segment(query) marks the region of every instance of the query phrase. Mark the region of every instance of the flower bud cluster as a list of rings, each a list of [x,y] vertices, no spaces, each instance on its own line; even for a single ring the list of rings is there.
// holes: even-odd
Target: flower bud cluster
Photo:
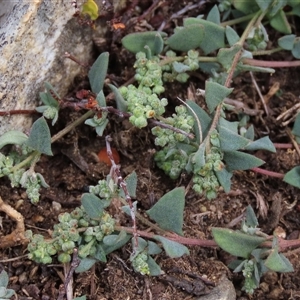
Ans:
[[[255,266],[253,260],[249,260],[244,263],[244,267],[242,271],[243,275],[245,279],[244,285],[242,289],[246,291],[249,294],[253,294],[254,290],[258,287],[257,286],[254,273],[255,271]]]
[[[119,90],[121,94],[127,102],[128,107],[127,108],[132,115],[129,119],[132,124],[137,127],[140,128],[147,126],[147,119],[152,118],[156,118],[162,115],[165,111],[165,107],[168,103],[166,98],[159,99],[157,95],[161,94],[165,90],[162,84],[162,71],[160,66],[158,57],[154,57],[148,60],[145,53],[140,52],[136,54],[136,61],[134,65],[136,72],[135,78],[139,84],[138,88],[133,85],[129,85],[128,87],[121,87]]]
[[[223,155],[220,149],[220,142],[217,131],[215,131],[211,134],[210,139],[211,145],[214,145],[210,148],[210,152],[205,157],[206,161],[203,167],[193,175],[193,184],[194,182],[193,188],[196,192],[200,194],[204,193],[208,199],[214,199],[217,195],[217,189],[219,188],[220,184],[215,174],[215,172],[221,171],[224,167],[224,165],[222,161]]]
[[[46,118],[51,120],[57,118],[58,114],[58,108],[57,108],[53,106],[46,106],[46,108],[43,112],[43,116]]]
[[[184,151],[176,149],[169,150],[165,148],[156,153],[154,157],[154,159],[156,162],[157,166],[161,169],[172,179],[177,179],[180,175],[182,171],[185,167],[188,161],[188,155]]]
[[[167,82],[172,82],[176,80],[183,83],[187,82],[189,75],[185,72],[189,71],[193,71],[198,69],[199,67],[199,52],[195,50],[189,50],[183,62],[178,62],[176,61],[169,64],[164,65],[162,68],[163,72],[164,70],[163,76],[163,80]],[[176,53],[171,50],[166,52],[166,57],[169,58],[174,58],[176,57]]]
[[[113,196],[116,192],[118,188],[116,184],[115,184],[113,180],[110,181],[110,184],[108,184],[107,180],[99,180],[97,185],[95,186],[89,186],[89,193],[93,194],[100,197],[101,199],[110,200],[111,200]]]
[[[265,50],[267,46],[268,39],[268,35],[263,25],[259,25],[258,27],[253,28],[251,32],[249,34],[246,41],[247,41],[247,47],[250,51]]]
[[[28,247],[30,258],[38,262],[45,263],[51,263],[51,256],[59,252],[58,260],[63,263],[71,262],[71,255],[75,247],[79,247],[78,252],[79,257],[82,258],[95,255],[97,247],[97,243],[103,240],[104,236],[110,234],[114,231],[115,221],[107,212],[103,212],[99,219],[92,219],[88,216],[83,207],[78,207],[70,213],[63,213],[58,216],[59,223],[54,225],[54,228],[52,234],[52,241],[46,242],[42,235],[32,235],[32,232],[27,232],[27,236],[30,240]]]
[[[175,107],[176,113],[172,114],[172,117],[165,118],[163,121],[166,125],[167,124],[184,131],[184,132],[189,133],[192,131],[194,124],[194,118],[187,113],[187,109],[184,105],[180,105]],[[155,143],[158,147],[159,146],[163,147],[167,145],[172,146],[179,142],[187,142],[188,138],[181,133],[176,132],[172,130],[157,126],[152,128],[152,134],[156,136]]]
[[[22,176],[19,182],[23,188],[26,188],[26,193],[28,197],[31,201],[34,204],[38,203],[40,194],[39,191],[42,186],[46,188],[50,186],[46,183],[43,177],[40,173],[36,173],[31,170],[28,170],[22,174]]]
[[[135,271],[136,271],[142,274],[143,275],[149,275],[150,273],[149,267],[147,262],[148,258],[146,251],[143,251],[135,256],[132,261],[132,265]]]
[[[10,169],[13,167],[14,163],[14,161],[12,157],[3,155],[4,154],[0,153],[0,174],[3,175],[7,175],[11,173]]]

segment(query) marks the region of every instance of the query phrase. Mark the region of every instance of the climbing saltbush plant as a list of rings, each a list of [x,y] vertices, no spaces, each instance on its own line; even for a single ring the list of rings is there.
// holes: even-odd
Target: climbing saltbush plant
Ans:
[[[127,50],[135,54],[135,83],[120,87],[108,84],[115,96],[116,108],[107,106],[103,88],[109,62],[109,52],[102,53],[90,69],[88,75],[91,88],[88,99],[84,98],[75,108],[90,109],[80,120],[93,128],[99,136],[103,135],[112,113],[128,118],[132,125],[142,130],[150,124],[157,151],[154,157],[158,167],[174,180],[184,172],[190,174],[195,192],[209,199],[216,198],[221,187],[226,192],[230,191],[232,177],[235,170],[247,170],[261,165],[265,162],[250,153],[260,149],[275,152],[274,146],[268,136],[255,140],[253,126],[244,126],[243,122],[234,122],[227,120],[226,113],[231,108],[223,102],[232,92],[230,84],[233,77],[247,71],[274,72],[268,65],[257,64],[252,58],[258,54],[269,54],[267,49],[268,34],[263,24],[268,23],[283,35],[278,41],[278,50],[289,50],[296,59],[300,57],[299,37],[292,34],[287,15],[300,15],[300,4],[296,1],[255,1],[251,2],[226,0],[213,7],[206,18],[200,17],[183,19],[183,26],[177,26],[171,36],[157,31],[129,34],[123,38],[122,43]],[[124,203],[122,210],[132,218],[138,216],[136,209],[137,203],[125,204],[129,197],[135,197],[137,178],[132,173],[123,186],[128,186],[128,194],[111,175],[90,188],[81,198],[82,205],[71,212],[59,215],[58,220],[49,238],[27,231],[29,258],[44,264],[51,263],[54,255],[61,263],[68,264],[75,247],[81,262],[76,270],[80,272],[88,270],[97,262],[106,262],[107,255],[131,241],[133,250],[130,259],[134,270],[144,275],[160,275],[164,273],[153,257],[164,250],[169,257],[175,258],[190,253],[182,241],[167,233],[176,233],[177,238],[183,236],[184,188],[180,187],[168,192],[146,214],[156,224],[145,222],[150,227],[156,228],[157,233],[151,235],[141,232],[137,235],[136,229],[121,227],[109,212],[109,206],[114,198]],[[51,137],[46,119],[52,120],[52,126],[57,121],[63,102],[50,83],[45,83],[46,91],[39,95],[43,104],[35,109],[44,115],[34,122],[29,135],[15,130],[0,136],[0,149],[12,144],[17,147],[7,155],[0,153],[0,176],[8,176],[13,186],[25,188],[32,203],[38,203],[40,187],[48,187],[42,175],[33,170],[41,155],[52,155],[51,145],[58,137]],[[224,250],[238,258],[231,265],[235,272],[242,272],[245,278],[244,290],[251,294],[258,286],[262,274],[268,270],[290,272],[294,270],[287,258],[280,253],[279,240],[275,237],[271,246],[267,243],[269,238],[259,231],[257,220],[252,209],[248,208],[241,230],[236,231],[220,228],[212,228],[214,241]],[[205,84],[205,108],[201,107],[190,99],[181,100],[171,113],[166,114],[166,108],[171,102],[164,95],[166,82],[188,83],[193,72],[206,72],[209,77]],[[87,1],[81,13],[95,20],[98,14],[98,8],[93,1]],[[299,187],[293,176],[299,173],[299,166],[286,174],[285,181]],[[241,37],[231,26],[248,20],[248,25]],[[294,134],[300,136],[299,129],[295,123]],[[230,24],[228,20],[232,15],[237,17]],[[7,293],[6,286],[3,292]]]

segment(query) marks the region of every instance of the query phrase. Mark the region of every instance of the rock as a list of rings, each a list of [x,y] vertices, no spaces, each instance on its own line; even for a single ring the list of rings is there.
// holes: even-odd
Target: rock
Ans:
[[[236,294],[235,289],[231,281],[227,278],[225,274],[220,278],[220,279],[216,287],[212,289],[210,293],[206,295],[200,297],[195,300],[235,300],[236,298]]]
[[[39,101],[38,93],[44,90],[44,82],[49,81],[61,96],[65,95],[75,75],[82,70],[76,63],[63,57],[65,52],[70,52],[81,61],[86,62],[90,61],[92,52],[92,41],[91,37],[93,29],[87,26],[81,26],[73,16],[75,10],[70,1],[45,1],[41,0],[31,1],[14,1],[0,0],[1,11],[0,16],[0,110],[34,109]],[[0,117],[0,135],[9,130],[15,129],[25,131],[30,128],[31,118],[23,115]]]

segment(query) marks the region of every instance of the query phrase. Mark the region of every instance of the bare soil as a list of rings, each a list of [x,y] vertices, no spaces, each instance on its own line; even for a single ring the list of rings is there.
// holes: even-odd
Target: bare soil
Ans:
[[[211,239],[211,227],[226,227],[243,213],[249,203],[258,214],[261,227],[267,234],[280,227],[288,239],[299,239],[300,217],[299,190],[285,183],[280,179],[268,177],[251,171],[235,172],[230,193],[219,192],[217,199],[209,201],[189,189],[190,175],[184,174],[176,181],[171,180],[153,163],[153,155],[157,149],[149,128],[138,130],[131,127],[127,121],[114,116],[105,132],[113,137],[112,145],[117,149],[121,157],[121,171],[124,178],[134,170],[138,176],[138,188],[137,192],[138,208],[141,213],[150,208],[162,195],[178,186],[188,187],[184,217],[184,236],[202,239]],[[241,290],[243,278],[241,274],[234,274],[226,266],[232,258],[219,249],[202,248],[197,246],[189,246],[190,255],[177,259],[170,259],[164,253],[156,257],[157,262],[168,275],[159,277],[141,276],[133,271],[129,261],[130,244],[108,256],[108,263],[98,263],[90,272],[74,275],[74,296],[87,295],[89,299],[109,300],[114,299],[158,300],[196,299],[202,294],[209,293],[213,286],[199,280],[199,276],[217,285],[223,273],[233,282],[237,295],[237,299],[300,299],[300,274],[299,251],[291,250],[285,253],[294,266],[295,273],[279,274],[270,271],[262,278],[260,287],[251,297]],[[79,206],[82,193],[87,191],[87,186],[96,184],[98,180],[105,178],[110,168],[97,160],[97,153],[105,145],[104,137],[98,137],[91,127],[81,125],[58,142],[53,145],[54,157],[42,157],[36,171],[42,173],[51,188],[42,190],[41,199],[37,205],[31,205],[23,189],[11,188],[8,179],[0,178],[0,195],[4,201],[12,206],[24,216],[26,228],[46,236],[56,222],[58,214],[66,211],[70,211]],[[9,273],[10,279],[9,287],[15,289],[19,299],[57,299],[59,285],[64,282],[62,266],[58,263],[50,265],[39,265],[26,258],[26,245],[0,249],[0,270],[4,269]],[[185,1],[165,1],[165,4],[137,20],[138,14],[128,7],[123,10],[121,20],[126,26],[125,30],[109,31],[102,44],[95,35],[98,47],[96,53],[109,49],[110,55],[110,64],[108,78],[119,85],[133,77],[133,56],[120,47],[120,38],[130,32],[153,29],[157,30],[163,20],[168,20],[172,14],[178,12],[186,5]],[[280,121],[276,121],[276,117],[299,102],[300,88],[300,77],[299,68],[293,69],[278,69],[274,75],[264,74],[254,74],[263,94],[266,95],[274,84],[279,84],[281,93],[274,94],[267,103],[270,113],[268,117],[264,112],[250,117],[249,123],[254,125],[256,138],[268,135],[274,143],[291,143],[287,132],[290,125],[284,127]],[[230,98],[243,102],[246,107],[258,112],[264,109],[249,74],[245,73],[236,78],[233,83],[234,91]],[[169,113],[178,104],[177,97],[184,99],[193,96],[196,102],[204,107],[204,99],[195,95],[195,88],[204,88],[206,76],[202,74],[194,78],[187,84],[168,84],[165,96],[169,101]],[[299,156],[295,149],[278,149],[276,155],[260,151],[255,154],[267,162],[262,168],[274,171],[284,173],[299,163]],[[54,134],[85,112],[65,109],[60,112],[59,122],[52,130]],[[172,30],[174,23],[181,24],[183,17],[207,13],[212,6],[207,4],[187,12],[177,19],[167,23],[166,31]],[[0,238],[13,230],[15,223],[1,211]],[[86,87],[86,73],[80,78],[76,78],[68,96],[74,96],[76,91]],[[143,12],[149,8],[152,2],[141,0],[139,4]],[[293,59],[285,53],[277,56],[275,60],[288,60]],[[83,172],[82,159],[88,164],[89,169]],[[100,22],[112,19],[109,11]],[[123,216],[124,225],[130,226],[130,220]],[[228,117],[233,120],[238,117],[232,112]],[[239,223],[232,228],[239,228]]]

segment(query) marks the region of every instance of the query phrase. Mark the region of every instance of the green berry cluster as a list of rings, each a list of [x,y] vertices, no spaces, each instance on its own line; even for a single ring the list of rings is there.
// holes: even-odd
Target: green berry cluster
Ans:
[[[136,69],[135,79],[140,83],[138,88],[133,85],[129,85],[128,87],[121,87],[119,90],[121,94],[127,102],[128,107],[127,108],[132,115],[129,119],[132,124],[137,127],[140,128],[147,126],[147,119],[152,118],[156,118],[162,115],[165,111],[165,107],[168,103],[166,98],[159,99],[158,95],[164,91],[162,79],[162,71],[160,66],[158,57],[154,57],[148,60],[145,53],[141,52],[136,54],[136,62],[134,66]]]
[[[150,273],[149,267],[147,262],[148,258],[147,252],[145,251],[143,251],[138,254],[132,259],[132,265],[135,271],[140,273],[143,275],[149,275]]]
[[[100,197],[101,199],[110,200],[112,199],[113,195],[117,192],[118,188],[114,181],[112,180],[109,181],[109,185],[107,180],[99,180],[97,185],[95,186],[90,186],[89,189],[89,193],[93,194]]]
[[[175,180],[179,177],[181,173],[184,169],[188,161],[188,156],[186,152],[182,150],[176,149],[169,150],[165,148],[156,153],[154,157],[154,159],[156,162],[157,166],[163,170],[170,178]]]
[[[184,105],[180,105],[175,107],[176,113],[172,114],[172,117],[165,118],[163,121],[165,124],[170,125],[175,128],[177,128],[189,134],[192,130],[194,125],[194,118],[187,113],[187,109]],[[152,134],[156,136],[155,143],[158,147],[159,146],[163,147],[167,145],[173,147],[176,143],[180,142],[184,142],[188,143],[188,138],[184,135],[182,133],[176,132],[170,129],[163,128],[158,126],[152,128]]]
[[[264,26],[260,24],[258,27],[253,28],[251,32],[249,34],[247,40],[247,49],[251,50],[249,51],[265,50],[267,46],[268,39],[268,35]]]
[[[211,134],[210,139],[211,145],[214,145],[210,148],[210,152],[206,154],[205,159],[205,163],[200,170],[194,173],[193,180],[193,184],[194,182],[193,188],[196,192],[200,194],[205,193],[205,196],[209,199],[214,199],[217,195],[217,191],[220,185],[220,184],[215,174],[215,172],[221,171],[224,167],[224,165],[222,161],[223,155],[220,149],[220,141],[216,130]]]
[[[255,271],[255,264],[253,260],[249,260],[244,263],[244,267],[242,271],[245,281],[242,289],[246,291],[246,293],[251,294],[253,294],[254,290],[258,287],[258,284],[256,282],[254,273]]]
[[[162,67],[163,73],[163,80],[167,82],[172,82],[176,80],[183,83],[187,82],[189,75],[185,72],[189,71],[193,71],[198,69],[199,67],[199,62],[198,60],[199,56],[199,52],[195,50],[189,50],[183,62],[179,62],[175,61],[169,64],[167,64]],[[176,57],[176,53],[171,50],[166,52],[166,57],[169,58],[174,58]]]
[[[38,262],[45,263],[51,263],[52,259],[51,256],[59,252],[58,260],[63,263],[71,262],[71,255],[75,247],[79,247],[78,254],[80,258],[84,258],[88,256],[93,256],[96,252],[97,244],[103,240],[104,236],[111,234],[114,231],[115,221],[107,212],[103,212],[99,219],[93,219],[88,216],[83,207],[78,207],[70,213],[66,213],[60,214],[58,218],[59,223],[54,225],[54,228],[52,234],[52,240],[45,241],[42,235],[33,235],[31,231],[27,231],[27,237],[31,240],[28,245],[29,255],[30,258]]]

